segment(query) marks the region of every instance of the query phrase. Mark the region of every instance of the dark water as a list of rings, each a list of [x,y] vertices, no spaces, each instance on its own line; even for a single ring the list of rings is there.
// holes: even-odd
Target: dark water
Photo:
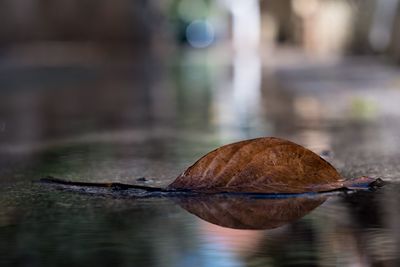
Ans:
[[[397,266],[398,261],[395,217],[399,215],[395,207],[382,208],[382,204],[393,205],[386,197],[400,190],[399,186],[389,186],[376,192],[367,192],[329,197],[322,205],[320,199],[306,199],[313,205],[302,211],[298,206],[283,204],[284,211],[275,211],[276,207],[282,204],[273,200],[235,199],[243,205],[228,205],[222,200],[212,202],[205,208],[204,200],[167,198],[136,199],[100,197],[53,190],[35,185],[20,183],[2,190],[1,232],[1,266],[35,266],[52,265],[69,266],[73,265],[161,266],[246,266],[365,266]],[[213,224],[193,215],[197,215],[212,220]],[[294,216],[286,217],[285,212],[295,212]],[[249,217],[252,223],[240,224]],[[246,204],[248,209],[259,208],[247,213]],[[208,211],[208,217],[203,214]]]
[[[400,123],[398,70],[363,60],[350,60],[342,63],[263,66],[251,63],[247,66],[211,65],[208,58],[183,55],[177,62],[142,65],[43,67],[1,68],[0,73],[1,96],[0,118],[0,266],[399,266],[399,195]],[[324,155],[346,178],[367,175],[392,182],[378,191],[333,196],[303,214],[297,214],[286,223],[269,224],[277,228],[256,230],[227,228],[242,225],[240,219],[251,218],[259,229],[267,218],[255,216],[276,214],[272,219],[283,215],[275,210],[270,202],[244,199],[232,206],[223,199],[204,203],[200,200],[193,200],[200,208],[173,198],[162,197],[141,199],[80,194],[48,188],[32,182],[49,175],[76,181],[137,183],[152,186],[165,186],[200,156],[223,144],[243,139],[272,135],[290,139]],[[253,213],[236,213],[240,210],[249,211],[256,206],[261,208]],[[279,209],[301,211],[296,205]],[[197,217],[209,218],[214,224]]]

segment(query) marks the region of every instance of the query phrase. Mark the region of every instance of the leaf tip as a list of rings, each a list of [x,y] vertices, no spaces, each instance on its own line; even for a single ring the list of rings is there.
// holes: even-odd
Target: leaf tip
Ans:
[[[363,176],[358,178],[347,180],[344,184],[346,188],[351,190],[368,189],[376,189],[382,187],[386,184],[386,182],[380,178],[372,178],[367,176]]]

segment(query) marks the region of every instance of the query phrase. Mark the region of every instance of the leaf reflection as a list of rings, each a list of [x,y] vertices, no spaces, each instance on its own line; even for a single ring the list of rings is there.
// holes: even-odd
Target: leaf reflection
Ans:
[[[177,200],[181,207],[200,218],[211,223],[224,227],[238,229],[251,229],[255,230],[276,228],[297,220],[301,218],[323,203],[327,199],[326,195],[314,198],[305,197],[278,199],[257,199],[248,197],[226,196],[216,195],[216,196],[181,198]]]

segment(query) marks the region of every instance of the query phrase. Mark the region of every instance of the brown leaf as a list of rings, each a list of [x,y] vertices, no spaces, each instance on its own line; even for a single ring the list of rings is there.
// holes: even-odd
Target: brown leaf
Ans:
[[[242,197],[226,197],[219,195],[214,195],[206,197],[184,198],[178,199],[179,204],[189,212],[208,222],[225,227],[239,229],[269,229],[276,228],[299,219],[323,203],[326,199],[325,197],[313,198],[298,198],[276,199],[254,199]]]
[[[223,146],[205,155],[178,177],[168,188],[177,190],[186,189],[202,192],[238,192],[261,193],[295,193],[328,191],[347,186],[351,183],[345,181],[332,165],[313,152],[299,145],[289,141],[272,137],[267,137],[243,141]],[[370,184],[374,179],[367,178]]]
[[[219,193],[223,192],[240,193],[259,193],[263,194],[290,193],[325,192],[337,189],[364,190],[383,186],[385,183],[380,178],[376,179],[366,177],[344,180],[333,166],[311,151],[301,146],[286,140],[270,137],[265,137],[235,143],[223,146],[207,154],[190,167],[166,188],[162,188],[116,183],[93,183],[68,181],[51,177],[43,178],[40,182],[70,189],[104,193],[104,189],[111,189],[113,194],[119,190],[135,189],[143,191],[139,194],[142,198],[150,194],[173,193],[180,191],[195,193]],[[134,196],[138,192],[130,194]]]

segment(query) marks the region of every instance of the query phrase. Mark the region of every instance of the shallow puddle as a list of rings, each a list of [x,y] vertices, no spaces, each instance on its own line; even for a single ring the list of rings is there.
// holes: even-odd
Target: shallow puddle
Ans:
[[[398,243],[391,220],[394,214],[380,207],[394,192],[400,189],[399,185],[391,185],[374,192],[363,192],[325,197],[277,199],[256,199],[245,197],[183,197],[121,198],[106,196],[97,196],[53,189],[27,183],[21,183],[2,190],[0,221],[0,244],[2,266],[84,265],[153,266],[235,266],[367,266],[385,264],[396,267]]]
[[[367,67],[366,62],[308,67],[304,63],[288,68],[280,66],[275,70],[262,69],[262,81],[251,86],[233,79],[228,65],[209,69],[207,62],[200,58],[193,69],[185,67],[190,63],[157,68],[150,74],[134,66],[98,68],[82,67],[16,70],[1,83],[6,90],[0,92],[0,206],[0,266],[216,266],[400,266],[399,194],[400,126],[398,109],[387,109],[389,104],[398,103],[400,91],[384,87],[390,82],[378,80],[376,84],[369,83],[374,73],[369,70],[352,72]],[[260,136],[277,136],[291,140],[327,157],[345,178],[364,176],[379,177],[391,183],[377,191],[331,196],[325,200],[307,199],[302,205],[276,200],[242,199],[231,202],[225,198],[206,199],[157,197],[137,198],[81,194],[44,187],[32,182],[49,175],[74,181],[97,182],[116,182],[164,187],[202,155],[224,144]],[[341,74],[344,66],[346,74],[345,91],[341,90]],[[35,76],[38,70],[41,74],[40,79],[26,82],[22,77]],[[377,108],[372,111],[365,107],[371,100]]]

